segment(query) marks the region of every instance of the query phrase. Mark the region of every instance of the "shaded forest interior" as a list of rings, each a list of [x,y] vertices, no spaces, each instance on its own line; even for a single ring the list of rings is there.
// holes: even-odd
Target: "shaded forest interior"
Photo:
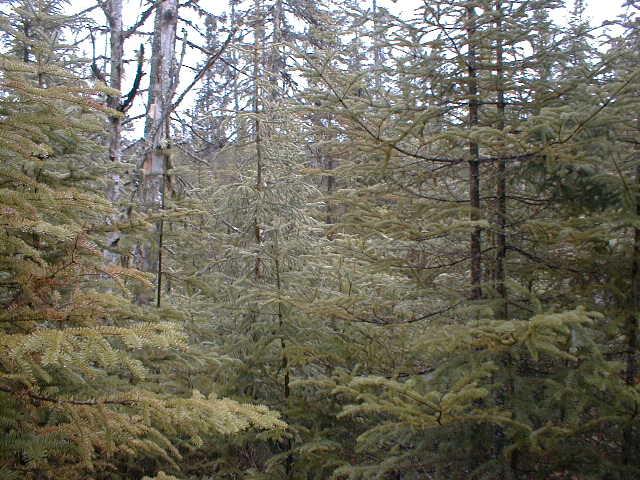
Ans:
[[[640,478],[640,28],[640,0],[629,0],[601,26],[589,21],[585,0],[428,0],[395,14],[373,0],[232,0],[225,2],[162,0],[4,0],[0,8],[0,479],[56,480],[468,480],[630,480]]]

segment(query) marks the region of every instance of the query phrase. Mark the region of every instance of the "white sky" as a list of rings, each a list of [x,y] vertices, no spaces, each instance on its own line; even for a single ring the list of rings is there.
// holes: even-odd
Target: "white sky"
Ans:
[[[586,15],[594,26],[598,25],[607,20],[613,20],[623,12],[622,4],[625,0],[586,0]],[[397,15],[410,14],[427,0],[377,0],[378,5]],[[135,23],[141,12],[145,10],[148,4],[146,0],[125,0],[124,18],[125,28]],[[229,10],[227,0],[199,0],[198,5],[205,9],[219,14]],[[138,48],[141,39],[134,36],[125,43],[125,58],[132,58],[134,50]],[[556,11],[555,19],[561,23],[565,22],[573,5],[573,0],[565,0],[566,9]],[[133,108],[129,113],[134,116],[143,112],[146,101],[145,95],[141,95],[136,100]],[[88,7],[88,0],[69,0],[74,10],[81,10]],[[103,37],[97,46],[97,55],[108,54],[107,38]],[[201,59],[195,52],[186,57],[185,62],[195,67]],[[93,12],[93,17],[98,24],[105,24],[105,18],[99,9]],[[192,102],[198,86],[190,92],[182,107],[189,107]],[[153,14],[144,27],[144,31],[151,31],[153,27]],[[192,76],[190,71],[181,82],[182,86],[189,84]],[[199,43],[198,35],[193,32],[189,34],[189,40]],[[131,78],[124,78],[123,90],[127,91]],[[360,4],[364,6],[372,4],[372,0],[360,0]],[[196,23],[203,21],[196,16],[189,15],[190,19]],[[139,134],[140,126],[136,125],[134,136]],[[130,67],[126,69],[125,77],[131,77],[126,74],[132,71]],[[85,55],[91,55],[89,46],[85,51]],[[147,59],[150,53],[148,49],[146,55]],[[178,87],[178,93],[182,89]]]
[[[606,20],[614,20],[622,11],[623,0],[586,0],[587,6],[587,15],[597,26]],[[423,4],[423,0],[377,0],[378,5],[386,8],[391,12],[396,14],[404,11],[408,11]],[[573,0],[564,0],[570,10],[573,4]],[[208,3],[206,0],[204,3]]]
[[[624,0],[586,0],[587,6],[587,15],[592,19],[595,24],[599,24],[606,20],[613,20],[622,10],[622,5]],[[378,5],[387,8],[390,12],[397,13],[404,11],[409,11],[417,7],[423,3],[423,0],[377,0]],[[217,11],[226,10],[227,1],[211,0],[200,0],[199,5],[205,8]],[[140,10],[136,1],[129,2],[133,8],[129,8],[125,13],[127,23],[133,22]],[[72,0],[72,3],[79,6],[85,4],[87,0]],[[565,2],[570,9],[572,7],[573,0],[566,0]],[[363,4],[371,0],[362,1]]]
[[[623,10],[623,0],[589,0],[587,3],[587,14],[592,20],[594,24],[600,24],[604,21],[609,20],[614,20]]]

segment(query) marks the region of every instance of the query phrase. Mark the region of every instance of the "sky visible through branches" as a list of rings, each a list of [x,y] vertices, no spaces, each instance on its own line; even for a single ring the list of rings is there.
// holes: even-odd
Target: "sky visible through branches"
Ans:
[[[623,0],[592,0],[586,2],[586,15],[594,26],[600,26],[605,22],[614,20],[623,10]],[[180,80],[182,87],[190,84],[194,74],[205,61],[202,52],[191,48],[187,48]],[[419,0],[377,0],[378,8],[384,8],[394,15],[409,17],[423,3]],[[183,9],[180,16],[193,23],[196,29],[187,27],[182,31],[187,33],[188,42],[203,43],[204,26],[198,24],[203,22],[191,9]],[[125,0],[124,19],[125,28],[135,23],[141,14],[147,7],[148,2],[141,0]],[[125,84],[133,76],[135,52],[141,39],[133,35],[125,43],[125,58],[132,61],[125,66]],[[207,0],[198,3],[198,7],[220,16],[229,10],[228,1],[218,2]],[[103,59],[103,67],[107,72],[108,37],[96,35],[96,55]],[[145,96],[141,95],[136,99],[130,113],[131,117],[142,117],[145,109]],[[198,90],[198,84],[186,96],[178,111],[183,111],[192,107]],[[133,140],[142,136],[143,120],[133,121],[128,136]],[[565,8],[556,10],[557,21],[567,22],[574,2],[568,1]],[[89,8],[85,0],[70,0],[72,10],[80,12]],[[105,22],[102,11],[98,7],[89,13],[99,25]],[[139,31],[144,34],[150,34],[153,30],[153,16],[152,14]],[[87,40],[81,47],[81,52],[84,56],[92,57],[92,44]],[[361,1],[362,9],[371,8],[372,1]],[[143,79],[141,87],[146,89],[146,78]],[[599,29],[598,34],[603,33],[606,29]]]

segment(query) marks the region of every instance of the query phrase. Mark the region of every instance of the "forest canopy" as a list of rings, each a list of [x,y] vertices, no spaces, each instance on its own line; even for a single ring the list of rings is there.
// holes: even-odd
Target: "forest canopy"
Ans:
[[[430,0],[398,14],[372,0],[232,0],[228,2],[96,0],[81,3],[62,0],[4,0],[0,10],[0,479],[199,480],[640,479],[640,1],[628,0],[601,25],[589,20],[586,0]]]

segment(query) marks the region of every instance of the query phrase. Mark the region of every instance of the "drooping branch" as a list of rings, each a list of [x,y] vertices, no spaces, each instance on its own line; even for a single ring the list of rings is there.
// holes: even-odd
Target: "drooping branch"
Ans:
[[[92,57],[91,70],[95,77],[102,82],[107,84],[107,80],[105,74],[100,69],[97,64],[96,45],[95,37],[92,29],[89,29],[89,33],[92,45]]]
[[[8,387],[0,386],[0,391],[28,399],[33,402],[44,402],[62,405],[92,406],[109,405],[131,406],[139,402],[132,399],[119,399],[121,400],[110,399],[96,400],[98,399],[86,400],[62,399],[45,396],[35,393],[28,389],[18,390],[14,390]]]

